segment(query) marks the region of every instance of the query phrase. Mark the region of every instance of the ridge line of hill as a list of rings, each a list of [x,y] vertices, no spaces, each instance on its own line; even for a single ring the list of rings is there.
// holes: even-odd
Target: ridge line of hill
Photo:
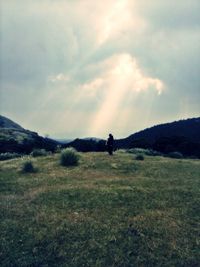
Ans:
[[[115,140],[115,149],[128,149],[137,147],[151,149],[164,153],[168,153],[176,151],[180,152],[187,156],[195,156],[200,158],[200,117],[193,118],[166,123],[156,125],[135,133],[125,138]],[[55,140],[39,136],[36,132],[26,130],[18,124],[3,116],[0,116],[0,153],[10,152],[29,153],[36,148],[43,148],[54,152],[59,144],[62,147],[67,147],[71,146],[82,152],[95,151],[106,151],[105,140],[94,138],[76,139],[65,144],[62,144]]]

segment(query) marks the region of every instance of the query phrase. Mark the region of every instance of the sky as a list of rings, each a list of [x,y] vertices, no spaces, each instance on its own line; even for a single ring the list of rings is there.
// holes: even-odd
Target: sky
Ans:
[[[70,138],[94,136],[104,138],[111,132],[117,138],[126,137],[138,131],[157,124],[188,118],[199,117],[200,111],[200,0],[105,0],[2,0],[0,6],[0,113],[18,123],[27,129],[35,131],[42,135],[48,135],[55,138]]]

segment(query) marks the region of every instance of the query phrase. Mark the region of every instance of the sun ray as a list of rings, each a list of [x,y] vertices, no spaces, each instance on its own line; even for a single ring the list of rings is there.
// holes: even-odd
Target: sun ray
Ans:
[[[158,94],[162,93],[163,87],[163,83],[159,79],[155,79],[151,77],[147,77],[143,74],[136,61],[130,55],[126,54],[122,54],[115,57],[111,60],[112,64],[108,64],[110,68],[102,78],[101,89],[106,86],[106,93],[102,104],[98,111],[94,114],[91,126],[88,131],[94,135],[106,135],[109,130],[115,125],[119,125],[119,121],[117,117],[119,110],[123,110],[126,102],[132,100],[132,102],[137,101],[142,92],[147,93],[151,88],[155,88]],[[126,120],[130,122],[130,116],[122,118],[124,124]],[[144,115],[149,116],[150,111],[145,110]],[[132,112],[133,108],[130,108],[130,115]],[[151,108],[150,102],[147,107]]]

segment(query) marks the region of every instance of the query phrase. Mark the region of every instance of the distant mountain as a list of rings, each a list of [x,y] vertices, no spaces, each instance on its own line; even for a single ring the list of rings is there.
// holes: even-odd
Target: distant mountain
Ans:
[[[67,144],[73,141],[75,139],[56,139],[58,138],[54,139],[56,141],[60,143],[61,144]]]
[[[86,137],[81,140],[89,140],[96,141],[97,142],[102,140],[102,139],[94,137]]]
[[[35,132],[30,131],[25,129],[16,123],[9,119],[5,117],[0,115],[0,153],[9,152],[26,153],[30,153],[33,149],[38,148],[43,148],[50,151],[54,151],[56,148],[58,144],[55,140],[52,140],[48,138],[44,138],[40,136]]]
[[[55,140],[59,142],[59,143],[63,145],[68,145],[69,147],[69,144],[74,144],[74,140],[76,144],[78,139],[80,142],[80,139],[83,144],[84,142],[88,144],[88,141],[95,142],[95,143],[101,141],[102,139],[94,137],[85,137],[87,138],[83,138],[79,139],[80,138],[72,139],[53,139]]]
[[[186,155],[191,155],[200,156],[200,118],[191,118],[193,119],[182,120],[158,125],[133,134],[126,138],[118,140],[116,140],[116,148],[129,148],[138,147],[147,148],[151,148],[155,149],[164,153],[170,153],[168,152],[178,151]]]
[[[82,152],[99,151],[105,151],[106,147],[105,146],[105,140],[100,139],[92,137],[93,138],[76,139],[69,143],[63,146],[66,147],[73,147],[77,150]]]

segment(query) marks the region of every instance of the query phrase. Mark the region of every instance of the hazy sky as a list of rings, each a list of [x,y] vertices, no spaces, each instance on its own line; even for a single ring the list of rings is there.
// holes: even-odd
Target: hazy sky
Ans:
[[[106,138],[109,132],[113,133],[116,138],[125,137],[137,131],[156,124],[192,117],[198,117],[200,112],[200,0],[194,0],[48,0],[2,0],[0,5],[0,86],[0,112],[28,129],[36,131],[42,134],[48,134],[52,137],[67,138],[93,136]]]

